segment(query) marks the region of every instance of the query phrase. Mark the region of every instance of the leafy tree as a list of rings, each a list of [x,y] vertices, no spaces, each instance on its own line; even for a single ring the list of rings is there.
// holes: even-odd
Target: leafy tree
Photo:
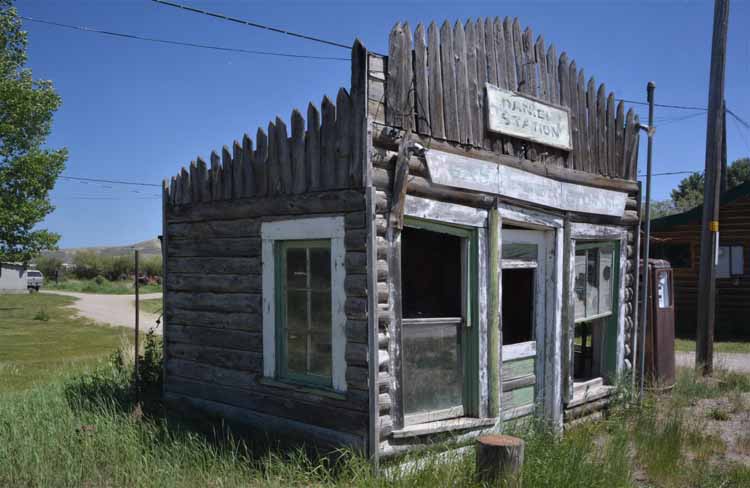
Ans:
[[[43,229],[34,229],[54,208],[49,201],[49,193],[63,169],[68,154],[65,149],[53,150],[42,148],[51,128],[52,116],[62,102],[49,81],[32,79],[31,69],[25,67],[26,59],[27,34],[22,29],[21,22],[11,0],[0,0],[0,260],[28,262],[42,250],[55,248],[60,236]]]
[[[42,272],[47,279],[53,279],[58,271],[62,269],[63,264],[62,260],[53,256],[46,256],[42,255],[34,259],[37,269]]]
[[[651,205],[651,220],[658,218],[674,214],[679,212],[679,211],[671,200],[661,200],[663,201],[652,200]]]
[[[676,189],[672,190],[671,197],[673,203],[676,209],[680,212],[685,211],[700,205],[703,203],[704,178],[702,173],[695,172],[681,181]],[[745,157],[736,160],[729,165],[727,169],[727,190],[731,189],[750,180],[750,158]]]
[[[103,274],[104,272],[104,266],[101,258],[95,251],[89,250],[80,250],[82,251],[77,251],[73,257],[74,270],[73,271],[74,276],[80,279],[91,279]]]

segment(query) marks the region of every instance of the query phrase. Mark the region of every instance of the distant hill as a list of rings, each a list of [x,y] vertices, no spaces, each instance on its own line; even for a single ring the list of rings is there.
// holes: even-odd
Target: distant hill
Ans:
[[[83,251],[93,251],[102,256],[117,256],[130,255],[134,249],[138,249],[142,256],[152,256],[161,254],[161,247],[160,242],[157,238],[129,245],[121,246],[103,246],[72,248],[65,248],[54,251],[45,251],[42,255],[56,257],[66,263],[71,263],[76,252]]]

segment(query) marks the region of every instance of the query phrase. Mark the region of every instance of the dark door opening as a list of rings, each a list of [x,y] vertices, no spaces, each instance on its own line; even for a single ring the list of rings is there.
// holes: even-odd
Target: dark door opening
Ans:
[[[502,274],[502,334],[503,345],[510,345],[534,340],[534,282],[535,268],[523,268],[521,269],[503,269]]]

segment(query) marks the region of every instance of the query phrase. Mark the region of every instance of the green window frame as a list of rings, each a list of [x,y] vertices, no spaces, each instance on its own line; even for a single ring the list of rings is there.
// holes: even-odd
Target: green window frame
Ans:
[[[605,345],[603,369],[607,376],[613,377],[617,370],[617,343],[619,312],[620,258],[621,242],[617,240],[592,242],[586,241],[575,241],[575,253],[576,257],[579,251],[602,250],[602,249],[611,251],[611,256],[610,297],[610,306],[608,311],[603,312],[579,317],[575,313],[575,327],[589,327],[587,323],[600,319],[604,319],[602,325],[606,328],[605,335]],[[578,292],[575,280],[572,287],[573,293]]]
[[[466,322],[461,329],[461,348],[463,375],[463,416],[470,417],[479,417],[479,322],[478,297],[479,239],[477,230],[474,228],[406,216],[403,224],[408,227],[446,234],[461,238],[465,244],[465,262],[466,268],[461,270],[467,283],[463,290],[464,312]],[[401,388],[408,388],[402,377]]]
[[[279,240],[274,243],[275,268],[276,346],[276,369],[278,378],[300,384],[326,388],[332,388],[332,371],[333,367],[332,320],[332,246],[331,239],[316,239],[314,240]],[[297,335],[304,332],[304,371],[290,367],[289,342],[290,337],[289,302],[290,293],[304,295],[306,327],[304,331],[297,331]],[[311,269],[311,253],[315,250],[328,250],[327,286],[314,288],[312,281],[315,277]],[[289,269],[288,258],[290,250],[305,250],[305,263],[304,284],[297,283],[290,286],[287,274]],[[327,374],[320,374],[312,371],[314,345],[328,347]],[[327,298],[328,310],[322,307],[323,317],[317,317],[319,322],[327,316],[327,327],[314,329],[314,314],[320,314],[322,309],[314,310],[313,297],[316,293]],[[326,340],[327,335],[327,342],[314,342],[315,338]]]

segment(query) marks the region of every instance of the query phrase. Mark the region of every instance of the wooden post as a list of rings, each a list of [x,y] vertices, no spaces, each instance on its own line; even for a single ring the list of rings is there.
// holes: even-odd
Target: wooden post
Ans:
[[[135,249],[134,263],[135,281],[134,285],[135,289],[135,324],[134,333],[135,337],[134,348],[135,349],[134,364],[135,396],[136,404],[138,404],[140,400],[140,387],[138,361],[139,353],[139,250]]]
[[[504,481],[503,486],[522,487],[521,475],[524,458],[524,441],[518,438],[505,435],[489,435],[478,438],[476,446],[476,469],[477,477],[480,482],[494,485]]]
[[[499,399],[500,395],[499,388],[500,384],[499,369],[499,325],[500,292],[499,287],[500,279],[499,246],[500,218],[496,203],[490,210],[489,217],[489,229],[488,233],[489,255],[489,312],[490,318],[488,326],[488,375],[489,417],[496,417],[500,415]]]
[[[708,107],[704,197],[701,233],[701,247],[699,277],[698,309],[696,343],[696,366],[702,367],[704,376],[711,374],[713,367],[713,346],[715,323],[715,294],[716,262],[719,243],[719,202],[721,183],[722,123],[722,105],[724,98],[724,86],[729,5],[729,0],[716,0],[715,4]]]

